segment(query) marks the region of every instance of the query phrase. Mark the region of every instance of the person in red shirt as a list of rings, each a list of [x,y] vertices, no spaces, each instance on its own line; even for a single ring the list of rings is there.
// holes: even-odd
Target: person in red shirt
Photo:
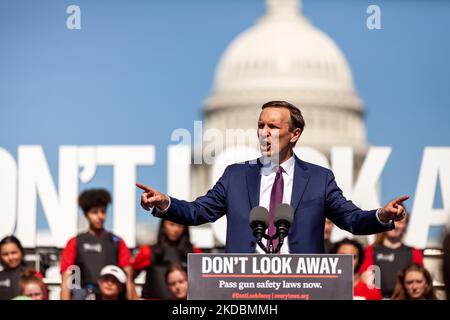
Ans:
[[[340,254],[352,254],[354,263],[354,300],[381,300],[382,296],[381,291],[375,287],[371,288],[361,279],[359,272],[358,272],[361,266],[364,255],[364,250],[362,246],[358,241],[349,239],[345,239],[335,244],[335,253]]]
[[[81,193],[78,200],[79,204],[83,211],[85,216],[89,223],[89,228],[87,232],[79,234],[75,237],[69,240],[61,255],[60,268],[62,277],[61,290],[61,300],[80,299],[85,299],[88,291],[93,290],[98,294],[98,281],[101,269],[107,265],[116,265],[124,269],[127,274],[127,299],[137,299],[137,294],[132,279],[131,256],[130,252],[123,239],[106,230],[104,226],[106,219],[106,213],[107,207],[111,202],[111,197],[108,191],[101,189],[90,189]],[[77,271],[80,272],[81,284],[72,284],[72,275],[75,280]]]
[[[27,267],[24,260],[25,252],[19,240],[14,236],[7,236],[0,241],[0,263],[4,269],[0,273],[0,300],[8,300],[20,295],[20,280],[23,274],[32,274],[42,280],[43,278],[42,274],[29,267]],[[41,287],[43,294],[43,299],[47,300],[47,289],[44,283],[41,281]]]
[[[380,285],[383,297],[387,298],[391,297],[395,287],[397,274],[405,267],[414,263],[423,266],[423,255],[421,250],[403,244],[403,237],[406,231],[408,218],[395,223],[395,229],[378,235],[374,244],[366,247],[364,260],[360,272],[363,278],[370,282],[371,272],[372,266],[378,266],[380,273]]]
[[[187,227],[168,220],[162,220],[159,228],[157,244],[153,245],[145,245],[141,247],[132,264],[135,276],[139,275],[141,271],[146,271],[146,279],[142,291],[142,298],[147,299],[171,299],[174,298],[167,287],[165,277],[168,269],[172,264],[178,263],[186,266],[188,253],[201,253],[202,251],[191,244],[189,235],[189,231]]]

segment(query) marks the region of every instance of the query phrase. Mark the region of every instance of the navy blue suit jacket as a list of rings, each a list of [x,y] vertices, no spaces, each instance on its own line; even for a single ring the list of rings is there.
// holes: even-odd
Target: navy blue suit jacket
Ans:
[[[364,235],[382,232],[392,229],[392,225],[387,227],[380,224],[376,217],[376,210],[368,211],[363,211],[342,195],[341,189],[337,186],[333,173],[327,169],[301,160],[295,157],[295,164],[292,196],[290,205],[294,208],[294,220],[289,231],[288,238],[290,253],[324,253],[324,223],[326,217],[339,227],[357,235]],[[255,239],[249,224],[249,214],[252,208],[259,205],[260,187],[260,161],[251,161],[231,165],[226,168],[222,176],[208,193],[192,202],[171,198],[171,205],[163,217],[178,223],[188,225],[198,225],[209,222],[213,222],[226,214],[227,220],[226,253],[255,253]]]

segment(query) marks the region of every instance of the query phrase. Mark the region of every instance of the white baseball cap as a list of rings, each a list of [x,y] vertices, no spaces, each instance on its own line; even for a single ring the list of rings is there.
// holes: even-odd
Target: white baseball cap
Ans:
[[[125,273],[120,267],[113,265],[108,265],[104,267],[103,267],[101,271],[100,272],[100,276],[111,275],[115,277],[120,283],[125,284],[127,280],[127,277]]]

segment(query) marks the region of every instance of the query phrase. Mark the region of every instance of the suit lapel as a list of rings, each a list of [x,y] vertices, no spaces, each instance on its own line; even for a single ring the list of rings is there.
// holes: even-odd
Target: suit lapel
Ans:
[[[259,205],[260,184],[261,178],[259,161],[255,164],[249,164],[249,166],[247,170],[246,177],[247,187],[249,199],[251,205],[251,209]]]
[[[302,161],[295,156],[295,163],[294,176],[292,192],[291,201],[291,205],[295,211],[299,204],[307,187],[310,176],[303,164]]]

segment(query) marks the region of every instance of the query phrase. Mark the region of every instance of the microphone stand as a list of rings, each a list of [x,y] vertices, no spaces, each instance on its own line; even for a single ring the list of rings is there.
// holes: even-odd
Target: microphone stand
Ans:
[[[267,234],[262,234],[260,239],[256,240],[258,245],[265,253],[270,254],[274,254],[279,253],[284,241],[284,237],[279,237],[281,236],[277,233],[272,236],[268,236]],[[279,238],[279,242],[276,248],[274,248],[273,244],[273,240],[277,239],[278,238]],[[269,243],[268,248],[262,243],[262,238],[266,239]]]
[[[284,237],[279,236],[281,235],[276,234],[274,237],[276,238],[275,236],[278,236],[279,240],[277,247],[275,251],[275,253],[279,253],[284,242]]]

